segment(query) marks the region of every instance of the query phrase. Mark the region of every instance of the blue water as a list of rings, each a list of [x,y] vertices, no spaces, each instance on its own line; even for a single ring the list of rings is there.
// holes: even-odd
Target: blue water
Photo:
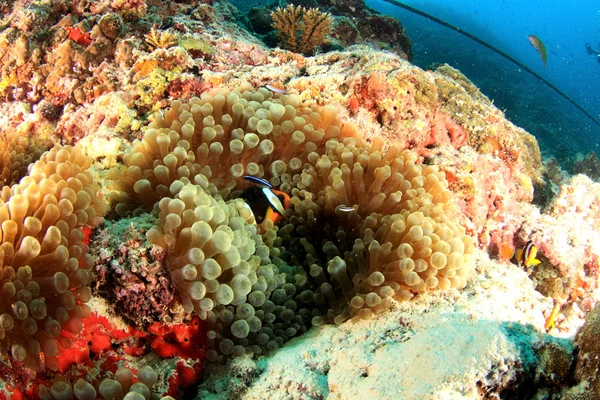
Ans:
[[[433,1],[405,0],[404,3],[419,9],[469,32],[525,64],[560,89],[598,120],[600,120],[600,65],[595,56],[588,54],[585,47],[587,41],[596,49],[600,38],[600,1],[537,0],[533,1],[513,0],[439,0]],[[366,0],[367,5],[376,10],[395,17],[401,21],[413,43],[414,63],[424,68],[436,62],[445,62],[459,69],[502,109],[510,120],[535,135],[544,154],[556,156],[563,161],[578,152],[586,153],[592,150],[599,152],[600,127],[536,78],[482,46],[448,29],[421,17],[380,0]],[[545,70],[539,55],[526,38],[530,33],[540,37],[547,47],[548,61]]]

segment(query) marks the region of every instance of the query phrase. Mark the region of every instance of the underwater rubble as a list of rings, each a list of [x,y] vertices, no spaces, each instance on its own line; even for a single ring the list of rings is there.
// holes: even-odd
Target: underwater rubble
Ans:
[[[597,360],[598,289],[600,185],[583,175],[570,176],[551,160],[543,160],[534,137],[514,124],[459,71],[446,64],[425,71],[411,64],[410,41],[399,22],[370,11],[363,2],[302,2],[304,16],[333,25],[303,54],[279,48],[271,21],[275,8],[253,8],[245,14],[226,1],[103,0],[94,2],[11,0],[0,5],[0,169],[2,176],[0,203],[0,399],[299,398],[466,398],[597,398],[598,392]],[[530,240],[536,244],[538,263],[511,260],[514,251],[523,249]],[[279,196],[286,210],[277,215],[264,192]]]

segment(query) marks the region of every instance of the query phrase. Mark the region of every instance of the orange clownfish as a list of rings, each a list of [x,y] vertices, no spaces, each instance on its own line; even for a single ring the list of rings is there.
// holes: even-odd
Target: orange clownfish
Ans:
[[[246,203],[253,214],[257,223],[261,223],[265,220],[271,220],[275,225],[282,220],[285,209],[289,208],[291,204],[289,195],[287,193],[273,189],[271,184],[267,180],[252,176],[244,176],[244,179],[254,183],[265,187],[252,186],[245,190],[240,196]]]
[[[537,254],[537,248],[531,240],[526,243],[524,247],[516,250],[513,257],[513,261],[517,266],[522,267],[536,266],[542,262],[536,258]]]

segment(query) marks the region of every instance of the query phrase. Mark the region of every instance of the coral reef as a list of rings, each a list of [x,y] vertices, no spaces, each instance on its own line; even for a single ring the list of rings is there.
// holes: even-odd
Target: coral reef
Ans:
[[[326,50],[345,48],[357,44],[365,44],[380,49],[393,52],[410,61],[412,57],[411,42],[400,21],[390,16],[382,15],[367,7],[362,0],[350,2],[340,2],[325,0],[296,2],[293,4],[299,7],[312,8],[316,7],[331,14],[333,21],[329,41],[322,46]],[[266,44],[273,47],[277,46],[278,38],[276,32],[272,30],[272,19],[270,15],[274,10],[266,5],[252,7],[247,13],[248,22],[247,24],[252,31],[260,36]]]
[[[547,208],[543,214],[536,210],[531,213],[521,229],[520,236],[533,238],[541,252],[547,257],[552,264],[560,266],[560,275],[582,278],[589,273],[596,273],[599,260],[598,248],[600,243],[595,231],[600,215],[600,185],[583,175],[575,175],[566,184],[561,186],[560,191]]]
[[[292,393],[299,397],[322,398],[358,398],[367,395],[377,398],[421,399],[426,398],[531,398],[538,387],[544,387],[553,373],[556,382],[568,380],[568,370],[563,369],[570,361],[570,345],[548,339],[541,331],[544,321],[541,309],[548,303],[531,285],[525,273],[512,265],[506,266],[492,261],[484,254],[476,252],[478,271],[464,290],[446,293],[436,292],[399,305],[375,320],[371,319],[335,327],[324,325],[292,341],[276,353],[253,362],[237,358],[227,369],[207,366],[208,379],[200,385],[199,397],[242,398],[284,397]],[[539,361],[545,357],[544,367]]]
[[[584,174],[593,180],[598,181],[600,178],[600,162],[594,152],[590,152],[585,156],[579,154],[575,162],[574,171],[577,174]]]
[[[146,240],[144,233],[153,226],[155,218],[145,213],[136,220],[106,221],[100,232],[93,240],[98,244],[92,248],[95,261],[94,271],[96,275],[94,286],[100,296],[110,300],[120,308],[121,315],[131,321],[135,326],[142,327],[151,323],[160,322],[171,323],[182,318],[177,316],[182,313],[177,310],[179,304],[177,292],[173,286],[164,265],[163,261],[165,254],[157,249],[152,247]]]
[[[575,342],[579,349],[576,363],[574,376],[578,385],[566,390],[563,394],[563,398],[569,400],[584,399],[584,400],[597,398],[600,394],[600,380],[598,375],[598,371],[600,367],[600,351],[598,337],[600,334],[600,305],[598,305],[587,315],[585,324],[578,333]]]
[[[598,273],[600,240],[596,228],[600,215],[599,184],[592,181],[585,175],[576,175],[560,187],[560,191],[551,201],[543,212],[530,205],[523,205],[523,212],[524,217],[517,233],[518,240],[522,243],[526,240],[533,240],[540,252],[541,264],[535,267],[529,267],[528,271],[540,291],[553,299],[561,311],[555,320],[564,330],[573,332],[581,324],[586,313],[590,311],[598,301],[594,292],[598,285]]]
[[[154,48],[160,48],[164,49],[175,46],[177,42],[177,35],[173,34],[166,31],[159,31],[153,28],[145,37],[146,43],[150,46]]]
[[[513,125],[462,73],[444,64],[426,72],[410,64],[410,44],[399,22],[366,9],[363,1],[305,0],[298,7],[320,7],[308,17],[331,25],[331,41],[320,46],[321,51],[351,47],[310,56],[268,47],[237,25],[242,17],[229,3],[212,1],[104,0],[88,2],[22,0],[0,4],[0,133],[2,140],[0,315],[0,398],[56,398],[100,393],[103,379],[116,392],[133,383],[118,379],[147,365],[156,371],[156,383],[136,386],[145,393],[122,397],[177,396],[198,383],[203,371],[209,378],[201,390],[235,398],[268,397],[267,391],[287,397],[365,396],[420,398],[551,397],[580,378],[576,391],[596,384],[582,357],[574,379],[570,370],[574,357],[570,340],[553,337],[574,335],[598,300],[598,184],[580,175],[568,181],[559,166],[549,161],[543,166],[535,138]],[[250,185],[243,175],[261,177],[291,197],[281,223],[258,222],[240,196]],[[520,247],[530,239],[539,247],[540,265],[522,268],[508,263],[503,250]],[[270,9],[250,19],[270,45]],[[576,340],[583,353],[593,354],[587,327]],[[220,368],[233,375],[231,382],[218,382]],[[297,46],[315,44],[293,33]],[[530,203],[536,194],[545,211]]]
[[[325,42],[326,38],[332,31],[331,25],[333,20],[330,14],[322,12],[318,9],[314,8],[307,9],[303,7],[290,5],[284,8],[279,7],[270,14],[273,20],[273,28],[277,30],[277,35],[286,49],[296,52],[307,54],[313,52],[316,47],[321,45]]]

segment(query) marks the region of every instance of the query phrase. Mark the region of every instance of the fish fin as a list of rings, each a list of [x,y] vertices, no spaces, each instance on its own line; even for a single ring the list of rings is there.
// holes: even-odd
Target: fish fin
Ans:
[[[529,260],[526,264],[528,266],[535,266],[540,264],[542,262],[539,260],[534,258],[534,259]]]
[[[560,312],[561,308],[561,304],[556,304],[553,309],[549,317],[546,319],[544,328],[545,328],[546,332],[555,327],[555,322],[556,318]]]
[[[505,244],[502,245],[500,253],[500,258],[504,260],[509,260],[513,257],[514,253],[514,252],[511,246],[505,243]]]
[[[251,206],[245,201],[243,203],[243,207],[247,209],[250,213],[252,217],[251,216],[251,220],[254,220],[254,224],[256,224],[256,217],[253,211]]]
[[[268,181],[262,178],[257,177],[249,175],[247,175],[243,177],[243,179],[259,185],[263,185],[269,188],[273,187],[272,186]]]
[[[541,261],[536,259],[538,250],[536,246],[534,245],[532,241],[529,241],[528,244],[529,252],[526,251],[526,258],[525,262],[526,266],[533,266],[538,265]]]

